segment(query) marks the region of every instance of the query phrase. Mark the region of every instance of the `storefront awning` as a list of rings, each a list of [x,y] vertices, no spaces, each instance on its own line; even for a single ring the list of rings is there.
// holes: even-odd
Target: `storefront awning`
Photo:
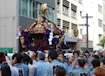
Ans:
[[[77,42],[77,40],[75,39],[69,39],[65,38],[65,41],[68,42]]]

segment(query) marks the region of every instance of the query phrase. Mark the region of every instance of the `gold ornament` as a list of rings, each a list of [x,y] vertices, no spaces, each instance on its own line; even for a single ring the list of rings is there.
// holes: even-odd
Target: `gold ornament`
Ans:
[[[40,24],[43,25],[43,23]]]
[[[38,21],[38,19],[35,20]]]
[[[29,30],[26,29],[23,31],[27,32]]]
[[[72,31],[74,31],[74,36],[77,37],[78,35],[78,29],[76,28]]]
[[[49,19],[49,22],[51,22],[51,19]]]
[[[34,26],[36,23],[37,22],[34,22]]]
[[[41,19],[41,21],[44,21],[44,19]]]
[[[31,26],[30,29],[32,28]]]

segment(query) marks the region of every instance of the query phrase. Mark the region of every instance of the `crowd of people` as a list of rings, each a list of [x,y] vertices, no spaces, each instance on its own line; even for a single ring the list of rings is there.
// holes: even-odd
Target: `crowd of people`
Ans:
[[[38,52],[36,53],[34,52],[33,51],[31,56],[30,56],[28,51],[27,54],[24,52],[20,53],[16,53],[11,56],[13,57],[9,57],[8,54],[4,54],[1,50],[0,53],[0,76],[105,76],[105,50],[101,52],[99,51],[93,52],[87,51],[87,50],[83,52],[78,50],[74,51],[71,49],[64,52],[60,50],[59,51],[51,50],[50,51],[47,57],[44,52]]]

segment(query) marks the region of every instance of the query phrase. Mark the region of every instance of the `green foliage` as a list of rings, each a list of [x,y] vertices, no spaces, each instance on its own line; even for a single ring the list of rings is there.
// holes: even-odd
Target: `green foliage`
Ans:
[[[105,39],[105,38],[101,40],[100,39],[100,43],[98,45],[102,47],[104,47]]]

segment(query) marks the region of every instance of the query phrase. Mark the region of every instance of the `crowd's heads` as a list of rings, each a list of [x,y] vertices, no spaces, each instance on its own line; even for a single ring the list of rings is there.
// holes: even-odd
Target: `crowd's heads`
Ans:
[[[99,59],[99,56],[97,55],[93,55],[92,58],[92,60],[97,59]]]
[[[40,51],[37,55],[38,61],[41,60],[45,60],[45,53],[41,52]]]
[[[58,57],[59,57],[63,59],[64,59],[64,55],[63,51],[60,51]]]
[[[95,69],[93,73],[94,74],[96,75],[94,76],[105,76],[105,69],[100,67],[99,67],[95,68]]]
[[[103,58],[103,57],[102,53],[99,53],[98,57],[99,55],[99,57],[100,62]]]
[[[100,66],[100,61],[98,59],[94,59],[91,63],[93,66],[95,68],[99,66]]]
[[[79,54],[79,51],[75,51],[73,52],[74,58],[78,58]]]
[[[28,64],[31,60],[31,59],[27,54],[23,54],[23,60],[24,64]]]
[[[21,53],[15,53],[12,57],[13,61],[16,56],[16,58],[17,62],[15,63],[21,63],[23,59],[23,55],[22,57]]]
[[[62,67],[58,67],[55,72],[55,75],[53,76],[65,76],[66,74],[66,70]]]
[[[84,67],[84,66],[86,62],[85,63],[85,58],[81,56],[79,57],[78,58],[78,66],[83,67]]]
[[[56,51],[54,50],[50,51],[50,52],[48,56],[49,58],[53,60],[56,59],[57,59],[58,55]]]
[[[103,65],[105,65],[105,59],[102,60]]]
[[[61,57],[57,57],[57,60],[62,63],[63,63],[63,59]]]
[[[86,50],[85,53],[84,53],[86,58],[90,57],[89,56],[89,51]]]
[[[69,49],[69,53],[70,53],[74,52],[72,50],[74,49],[70,48]]]
[[[68,61],[68,63],[72,63],[73,59],[73,57],[69,56]]]
[[[5,62],[5,54],[1,52],[0,53],[0,62],[1,64],[4,60]]]

